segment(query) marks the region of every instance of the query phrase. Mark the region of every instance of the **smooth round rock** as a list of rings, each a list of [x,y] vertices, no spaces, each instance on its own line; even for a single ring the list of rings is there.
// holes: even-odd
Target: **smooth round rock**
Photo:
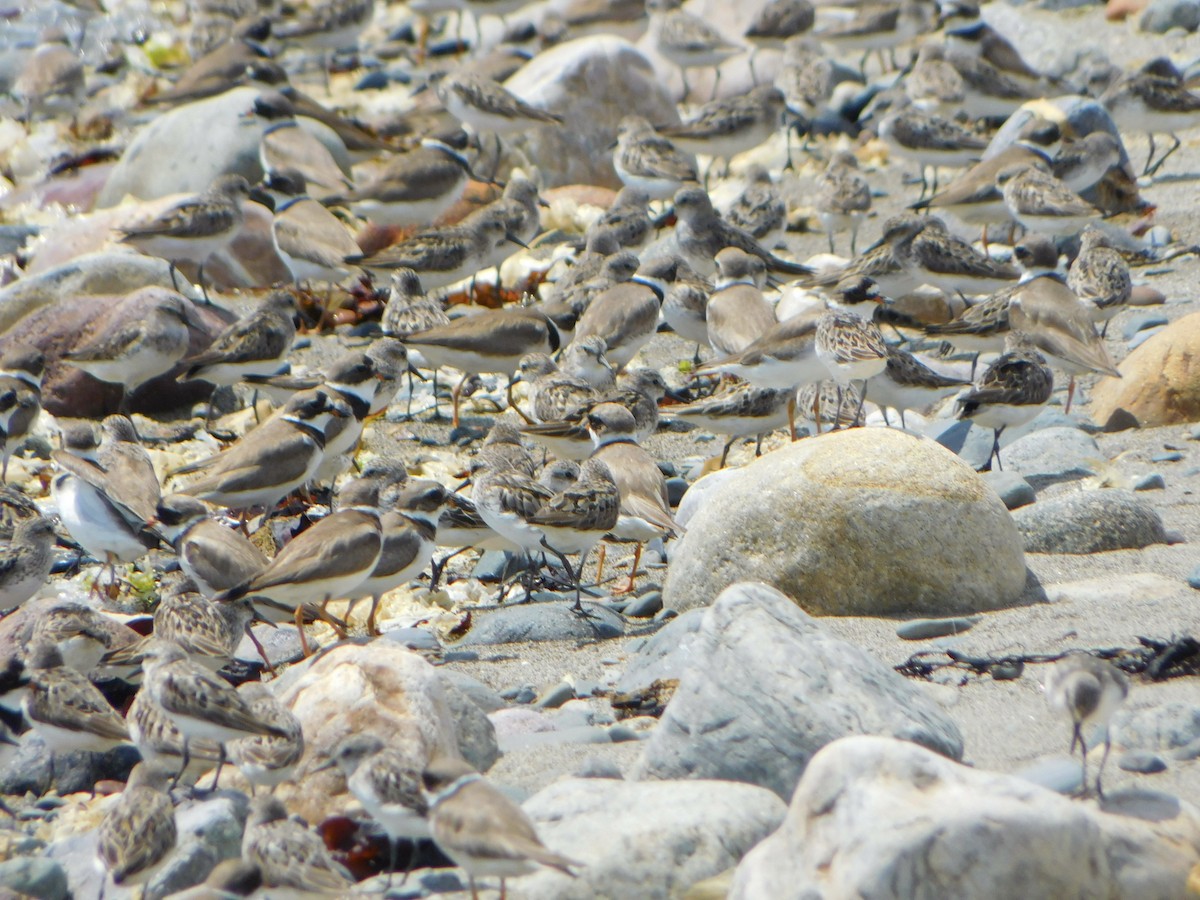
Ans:
[[[69,895],[68,881],[66,873],[60,864],[52,859],[24,857],[19,857],[0,863],[0,885],[18,895],[39,898],[39,900],[65,900]]]
[[[1133,490],[1141,492],[1141,491],[1160,490],[1165,489],[1166,485],[1165,480],[1161,473],[1150,473],[1141,477],[1133,484]]]
[[[1192,33],[1200,26],[1200,3],[1195,0],[1152,0],[1139,21],[1139,30],[1154,34],[1164,34],[1172,29],[1179,28]]]
[[[1125,490],[1095,490],[1080,492],[1043,501],[1014,513],[1014,520],[1023,537],[1026,552],[1084,554],[1124,549],[1137,549],[1153,544],[1166,542],[1166,535],[1161,518],[1156,511]]]
[[[1143,427],[1194,422],[1200,419],[1200,378],[1196,377],[1194,361],[1200,357],[1200,313],[1193,313],[1177,320],[1153,335],[1129,354],[1118,367],[1122,378],[1103,377],[1093,388],[1090,412],[1095,421],[1106,421],[1118,409],[1127,410]]]
[[[724,588],[738,581],[760,581],[774,586],[815,615],[963,614],[1002,607],[1020,598],[1026,579],[1021,539],[1004,504],[971,467],[934,441],[886,428],[857,428],[800,441],[763,456],[722,481],[691,518],[686,535],[675,545],[664,588],[664,604],[680,611],[710,604]]]
[[[1187,580],[1190,587],[1200,590],[1200,566],[1197,566],[1189,575]]]
[[[983,474],[983,479],[997,494],[1007,509],[1012,510],[1034,503],[1036,499],[1036,494],[1032,486],[1017,472],[1001,470],[994,470]]]
[[[567,603],[534,603],[511,606],[476,614],[470,631],[463,637],[457,646],[471,646],[536,641],[607,638],[621,635],[624,629],[620,618],[611,610],[600,604],[585,601],[583,605],[589,616],[583,617],[573,612]]]
[[[1133,751],[1122,755],[1118,761],[1119,768],[1125,771],[1141,774],[1155,774],[1166,770],[1167,764],[1159,755],[1143,751]]]

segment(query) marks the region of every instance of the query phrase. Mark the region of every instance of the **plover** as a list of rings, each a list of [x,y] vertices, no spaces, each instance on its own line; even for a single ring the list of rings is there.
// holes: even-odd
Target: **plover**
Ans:
[[[273,896],[312,896],[345,896],[354,888],[354,880],[346,870],[332,859],[321,837],[302,824],[289,818],[283,803],[272,795],[264,795],[253,799],[242,841],[242,857],[260,869],[264,891]]]
[[[367,632],[372,635],[378,635],[377,616],[379,604],[384,594],[414,579],[427,569],[432,561],[438,524],[444,511],[458,499],[438,482],[426,479],[415,479],[384,490],[381,505],[385,510],[380,519],[382,542],[380,557],[366,579],[351,592],[354,597],[371,597],[371,607],[367,620]]]
[[[0,481],[6,481],[9,461],[18,450],[37,422],[41,412],[41,389],[45,366],[45,356],[35,348],[14,347],[0,359],[0,395],[5,398],[3,411],[0,415],[0,436],[2,440],[3,463],[0,469]]]
[[[173,369],[186,355],[190,339],[189,324],[192,320],[191,301],[182,296],[158,287],[142,288],[125,298],[124,303],[139,309],[145,306],[144,317],[122,323],[119,327],[97,334],[89,341],[64,354],[61,359],[101,381],[118,385],[122,388],[120,411],[126,411],[131,397],[141,386]]]
[[[684,153],[670,140],[657,133],[648,120],[638,115],[627,115],[619,124],[613,158],[614,170],[624,185],[641,190],[652,200],[663,200],[672,197],[685,183],[698,181],[698,176],[694,159]]]
[[[814,203],[821,221],[828,235],[830,252],[835,252],[834,234],[845,231],[850,231],[850,251],[852,255],[856,253],[857,233],[871,206],[871,194],[869,185],[858,169],[857,159],[851,151],[839,151],[833,155],[825,171],[816,180],[816,194]]]
[[[406,268],[416,271],[427,291],[445,287],[472,276],[491,265],[489,261],[500,244],[515,241],[508,229],[502,210],[493,209],[465,224],[423,231],[369,256],[357,254],[346,257],[345,262],[372,270],[385,271]]]
[[[244,737],[228,742],[227,753],[229,761],[237,767],[252,787],[274,787],[292,778],[304,753],[305,747],[301,724],[294,714],[276,698],[269,688],[259,682],[248,682],[238,687],[238,692],[248,704],[251,711],[263,723],[277,728],[280,733]]]
[[[604,403],[593,408],[587,415],[588,427],[596,447],[592,458],[605,463],[611,472],[620,494],[620,510],[616,525],[610,533],[614,540],[636,543],[635,555],[626,585],[613,593],[628,593],[632,591],[644,543],[654,540],[682,534],[683,530],[672,517],[667,499],[665,480],[653,457],[635,442],[636,424],[632,413],[619,403]]]
[[[907,410],[923,411],[971,383],[967,380],[937,372],[916,356],[904,349],[889,345],[887,349],[886,369],[869,379],[868,386],[872,401],[880,407],[887,423],[887,409],[894,409],[899,412],[901,427],[906,427],[905,414]]]
[[[205,596],[211,597],[248,579],[266,567],[268,560],[257,547],[233,529],[220,524],[209,516],[208,507],[198,499],[185,494],[167,494],[157,505],[156,528],[175,549],[182,570],[195,584]]]
[[[560,336],[553,322],[543,315],[528,309],[511,308],[496,310],[484,310],[475,315],[462,317],[444,325],[408,336],[405,344],[419,350],[429,362],[438,367],[450,366],[465,373],[453,392],[453,423],[457,427],[459,415],[459,396],[466,381],[472,374],[491,373],[513,375],[522,357],[529,352],[553,353],[560,347]]]
[[[288,268],[295,283],[318,281],[331,285],[343,280],[355,269],[344,260],[360,254],[360,247],[342,221],[324,206],[309,196],[304,176],[294,169],[282,169],[268,174],[264,184],[282,197],[275,207],[271,227],[272,239],[277,252]]]
[[[717,214],[706,191],[698,186],[683,188],[675,194],[674,204],[677,220],[675,235],[681,253],[696,272],[702,275],[711,275],[715,270],[715,255],[726,247],[734,247],[761,258],[771,271],[793,276],[812,275],[812,270],[801,264],[781,259],[769,251],[747,233],[729,224]]]
[[[746,167],[743,173],[745,186],[726,213],[726,220],[732,225],[748,233],[766,248],[774,248],[785,231],[787,223],[787,204],[778,185],[772,179],[770,173],[764,166],[754,164]]]
[[[1006,340],[1005,352],[983,372],[974,388],[959,398],[956,405],[959,418],[972,420],[994,431],[993,447],[983,471],[991,470],[992,459],[1001,468],[999,439],[1005,428],[1019,426],[1033,419],[1048,404],[1053,388],[1053,375],[1044,358],[1024,333],[1013,331]]]
[[[578,479],[573,483],[559,486],[554,495],[537,509],[528,520],[542,533],[542,545],[561,559],[576,588],[575,612],[582,612],[582,575],[587,556],[599,541],[618,525],[622,497],[613,475],[606,462],[592,457],[578,467]],[[579,554],[578,565],[573,571],[566,556]]]
[[[181,379],[207,381],[215,385],[230,386],[235,385],[249,375],[273,375],[282,372],[296,333],[297,304],[293,294],[276,290],[245,316],[236,321],[215,337],[205,350],[181,361],[187,368]]]
[[[209,502],[240,510],[258,506],[271,508],[292,491],[310,481],[323,461],[326,443],[325,428],[334,419],[344,419],[352,415],[347,404],[326,391],[318,390],[295,396],[280,410],[265,422],[216,456],[179,468],[174,474],[199,473],[199,477],[188,483],[182,492]]]
[[[311,132],[298,123],[292,102],[279,91],[265,91],[255,99],[250,113],[267,122],[259,142],[259,158],[266,181],[274,174],[296,173],[318,196],[345,190],[351,185],[346,173],[337,163],[328,147]]]
[[[1104,751],[1096,778],[1096,794],[1103,799],[1101,782],[1104,768],[1111,746],[1109,723],[1113,715],[1129,695],[1130,683],[1128,676],[1111,663],[1084,652],[1070,653],[1056,662],[1048,674],[1045,685],[1047,701],[1053,710],[1069,719],[1072,725],[1071,753],[1079,744],[1082,766],[1081,778],[1084,794],[1088,793],[1087,772],[1087,741],[1091,735],[1085,733],[1085,729],[1103,728],[1104,732]]]
[[[422,774],[423,784],[428,796],[430,828],[437,846],[467,872],[473,900],[478,900],[476,878],[497,877],[501,880],[501,896],[505,893],[505,879],[530,873],[540,865],[548,866],[569,874],[578,863],[546,848],[538,837],[532,822],[519,806],[485,780],[483,776],[460,759],[443,755],[431,760]]]
[[[714,68],[716,73],[713,90],[714,97],[719,83],[721,62],[745,51],[744,47],[726,40],[717,29],[699,17],[682,9],[682,0],[649,0],[646,7],[650,14],[650,35],[660,55],[680,68],[683,84],[683,95],[685,100],[690,93],[687,77],[688,70],[695,68]]]
[[[777,323],[774,308],[764,297],[761,289],[765,276],[765,263],[759,258],[733,247],[720,250],[715,259],[718,270],[716,284],[706,306],[707,342],[721,357],[740,352]]]
[[[53,521],[39,516],[19,521],[10,540],[0,547],[0,610],[11,610],[23,604],[37,593],[47,581],[53,564],[56,539]]]
[[[134,766],[123,790],[111,805],[105,807],[97,834],[97,860],[103,874],[117,887],[148,883],[162,867],[176,846],[177,832],[174,806],[167,791],[169,773],[152,762],[143,761]]]
[[[177,286],[175,279],[176,264],[182,260],[198,264],[198,278],[203,288],[203,268],[206,261],[215,253],[227,247],[241,231],[244,221],[243,201],[250,196],[250,185],[243,176],[234,174],[219,176],[207,191],[177,201],[147,221],[137,222],[121,230],[121,241],[132,244],[145,253],[165,259],[170,263],[173,284]]]
[[[1052,238],[1072,237],[1099,218],[1101,212],[1084,200],[1052,174],[1037,166],[1008,168],[997,175],[997,183],[1001,189],[1004,201],[1014,219],[1027,230],[1043,233]]]
[[[1149,151],[1142,175],[1153,176],[1182,143],[1175,132],[1188,130],[1200,123],[1200,97],[1188,90],[1177,70],[1168,60],[1156,59],[1146,64],[1138,71],[1119,79],[1108,88],[1100,98],[1119,129],[1123,132],[1141,132],[1148,135]],[[1155,162],[1154,134],[1168,134],[1175,143]]]
[[[406,755],[388,746],[375,734],[365,733],[348,736],[335,749],[330,759],[316,770],[337,766],[345,778],[347,788],[362,805],[367,814],[380,825],[388,837],[390,854],[389,875],[396,869],[398,842],[404,840],[412,842],[415,856],[416,842],[433,836],[427,819],[428,805],[422,789],[421,773]]]
[[[87,677],[65,666],[56,646],[49,644],[40,644],[30,649],[25,661],[29,684],[22,702],[22,711],[35,734],[41,737],[50,754],[76,751],[105,752],[130,741],[129,734],[125,721]]]
[[[184,738],[181,772],[188,767],[189,741],[199,739],[216,742],[220,747],[217,772],[225,758],[225,746],[228,742],[251,735],[285,735],[285,730],[262,720],[230,684],[196,663],[190,661],[182,648],[168,641],[154,640],[143,651],[143,692],[172,722]]]
[[[980,20],[972,23],[948,29],[946,33],[947,41],[956,48],[968,50],[1006,76],[1032,87],[1044,87],[1045,76],[1026,62],[1015,47],[1007,38],[986,22]]]
[[[659,280],[670,273],[660,258],[644,264],[630,280],[615,284],[595,296],[580,316],[574,332],[574,340],[598,336],[606,342],[606,357],[617,370],[623,369],[652,337],[657,327],[663,293]],[[617,265],[620,259],[614,258],[613,265]]]
[[[467,145],[465,132],[458,128],[453,134],[423,138],[419,146],[407,152],[392,155],[366,179],[350,190],[319,198],[326,206],[347,206],[358,215],[380,225],[424,228],[437,221],[462,195],[471,176],[470,162],[464,152]]]
[[[684,123],[659,128],[659,133],[670,140],[675,146],[687,153],[706,155],[724,162],[725,174],[728,174],[730,161],[739,154],[759,146],[779,130],[785,106],[784,94],[773,85],[760,85],[745,94],[711,101],[703,106]]]
[[[859,420],[869,380],[883,372],[887,364],[887,348],[877,325],[853,313],[830,310],[823,315],[818,323],[816,334],[816,356],[825,366],[831,378],[842,388],[848,387],[857,381],[860,398],[859,408],[854,418],[855,423]]]
[[[311,654],[303,626],[304,608],[310,604],[320,604],[323,618],[333,624],[323,607],[331,600],[347,597],[370,576],[381,556],[382,538],[378,508],[353,506],[341,509],[322,519],[287,543],[266,568],[245,582],[215,596],[217,603],[249,597],[264,618],[277,622],[294,621],[306,656]]]
[[[729,436],[723,447],[719,467],[724,468],[731,446],[740,437],[756,436],[756,457],[761,451],[761,441],[763,434],[788,426],[788,409],[795,396],[795,389],[761,388],[749,383],[739,383],[722,392],[690,404],[670,408],[670,416],[687,422],[703,430]]]
[[[1082,232],[1080,249],[1068,272],[1068,285],[1081,301],[1090,308],[1094,321],[1103,323],[1101,337],[1105,337],[1109,321],[1128,304],[1132,289],[1129,267],[1103,231],[1089,224]]]
[[[1069,377],[1067,402],[1064,409],[1069,412],[1074,393],[1076,375],[1090,373],[1122,377],[1102,339],[1095,329],[1090,312],[1056,272],[1025,280],[1012,295],[1009,310],[1010,325],[1013,331],[1025,333],[1052,365],[1068,373]]]

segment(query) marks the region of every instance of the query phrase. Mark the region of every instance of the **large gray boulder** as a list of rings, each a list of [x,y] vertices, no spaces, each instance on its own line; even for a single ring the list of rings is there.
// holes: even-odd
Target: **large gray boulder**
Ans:
[[[259,157],[259,143],[266,124],[260,117],[246,116],[259,92],[251,87],[238,87],[217,96],[178,106],[156,117],[136,135],[123,154],[96,200],[96,208],[113,206],[127,196],[148,200],[177,193],[203,191],[220,175],[230,173],[243,174],[252,184],[261,179],[263,173]],[[347,174],[350,170],[349,155],[343,143],[330,128],[311,119],[300,118],[299,123],[313,134],[329,149],[335,160]]]
[[[774,585],[811,613],[819,615],[954,615],[1004,607],[1021,597],[1026,579],[1021,539],[1004,504],[971,467],[937,443],[888,428],[858,428],[803,440],[763,456],[717,487],[689,522],[686,535],[674,546],[664,588],[664,604],[679,611],[710,603],[722,589],[737,581],[754,580]]]
[[[616,139],[618,122],[627,114],[641,115],[657,125],[679,122],[677,109],[646,58],[628,41],[608,35],[594,35],[565,43],[540,53],[505,82],[505,87],[525,101],[564,117],[564,126],[535,127],[509,141],[536,163],[545,187],[573,184],[598,185],[619,188],[621,184],[612,166],[611,146]]]
[[[734,866],[747,851],[777,828],[785,813],[785,804],[771,792],[748,785],[714,781],[633,783],[610,779],[565,779],[548,787],[523,804],[545,844],[582,863],[575,879],[547,869],[512,882],[514,895],[529,900],[588,900],[599,897],[636,897],[640,900],[664,900],[682,896],[689,886]]]
[[[1165,528],[1159,514],[1129,491],[1116,489],[1084,491],[1044,500],[1017,511],[1014,516],[1017,526],[1023,537],[1026,551],[1033,553],[1085,554],[1124,549],[1138,549],[1153,544],[1166,542]]]
[[[738,867],[728,900],[785,900],[822,897],[870,897],[879,900],[929,900],[944,898],[1055,900],[1062,898],[1123,898],[1145,900],[1187,897],[1188,874],[1200,852],[1200,813],[1189,804],[1161,794],[1131,792],[1109,796],[1101,808],[1064,797],[1021,778],[964,767],[911,744],[878,737],[852,737],[832,744],[815,757],[797,789],[782,827],[750,852]]]
[[[855,646],[834,637],[780,593],[764,584],[742,583],[727,589],[704,614],[698,632],[679,650],[689,658],[660,723],[647,740],[636,773],[642,779],[714,778],[758,784],[787,799],[815,753],[828,743],[851,734],[881,734],[909,740],[956,759],[963,754],[962,738],[954,722],[906,679]]]

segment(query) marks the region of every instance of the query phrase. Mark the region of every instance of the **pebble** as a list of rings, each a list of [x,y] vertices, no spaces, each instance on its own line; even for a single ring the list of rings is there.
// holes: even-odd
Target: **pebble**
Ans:
[[[411,650],[436,650],[440,648],[440,644],[436,636],[429,629],[416,627],[403,627],[386,630],[383,634],[384,639],[400,644]]]
[[[1152,774],[1165,771],[1167,767],[1166,763],[1159,755],[1145,751],[1131,751],[1122,755],[1118,762],[1119,768],[1126,771],[1142,774]]]
[[[1080,765],[1078,759],[1064,756],[1056,756],[1035,761],[1025,768],[1013,773],[1017,776],[1042,787],[1066,795],[1076,794],[1082,786]]]
[[[980,616],[969,616],[967,617],[925,618],[911,620],[903,623],[895,629],[897,636],[906,640],[922,640],[965,632],[980,620]]]
[[[1200,737],[1185,745],[1174,749],[1171,753],[1172,758],[1182,761],[1189,761],[1200,757]]]
[[[1194,32],[1200,25],[1200,3],[1195,0],[1153,0],[1145,10],[1139,22],[1139,27],[1142,31],[1154,34],[1164,34],[1174,29],[1182,29],[1187,32]]]
[[[1123,408],[1117,408],[1109,417],[1102,428],[1105,433],[1114,433],[1137,428],[1139,423],[1135,416]]]
[[[663,476],[668,479],[677,477],[679,473],[676,465],[673,461],[665,460],[661,460],[656,463]]]
[[[1189,433],[1189,439],[1194,440],[1200,441],[1200,423],[1199,425],[1194,426]]]
[[[1130,340],[1142,330],[1159,327],[1169,324],[1169,319],[1161,313],[1141,313],[1132,316],[1122,329],[1122,333],[1126,340]]]
[[[619,724],[608,729],[609,740],[613,743],[622,743],[641,740],[648,736],[649,732],[643,731],[638,731],[623,724]]]
[[[575,697],[575,689],[573,685],[564,681],[556,685],[535,702],[537,707],[547,709],[556,709]]]
[[[1197,566],[1190,574],[1187,579],[1189,586],[1196,590],[1200,590],[1200,566]]]
[[[575,777],[584,778],[597,778],[623,780],[624,776],[616,762],[609,758],[597,755],[591,755],[584,759],[575,772]]]
[[[1130,351],[1135,349],[1147,340],[1156,334],[1162,331],[1165,326],[1160,327],[1145,329],[1137,333],[1134,338],[1127,342],[1127,346]]]
[[[1148,473],[1135,481],[1133,488],[1135,491],[1164,490],[1166,486],[1164,478],[1161,473]]]
[[[1153,455],[1150,461],[1156,463],[1171,462],[1177,462],[1183,460],[1183,454],[1177,451],[1172,451]]]
[[[531,685],[526,684],[501,691],[500,696],[505,700],[519,704],[530,704],[536,701],[537,697],[536,689]]]
[[[456,650],[447,650],[442,655],[443,662],[471,662],[478,661],[480,657],[479,652],[471,650],[460,649]]]
[[[997,494],[1007,509],[1012,510],[1036,502],[1036,494],[1032,486],[1019,473],[1001,470],[994,470],[983,474],[983,479]]]
[[[669,506],[673,508],[678,506],[689,486],[687,480],[681,477],[672,477],[667,479],[665,484],[666,488]]]
[[[661,590],[652,590],[644,593],[625,605],[623,614],[630,618],[651,618],[663,609],[663,598]]]
[[[19,895],[38,898],[38,900],[64,900],[69,896],[68,879],[63,867],[56,861],[43,858],[19,857],[0,863],[0,885]]]

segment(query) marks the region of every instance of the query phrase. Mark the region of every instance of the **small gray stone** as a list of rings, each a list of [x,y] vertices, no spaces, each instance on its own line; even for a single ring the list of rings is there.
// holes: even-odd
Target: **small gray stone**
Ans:
[[[490,713],[505,707],[504,699],[496,692],[478,679],[457,670],[447,667],[443,667],[439,670],[444,678],[486,713]]]
[[[40,796],[55,788],[60,795],[92,790],[97,781],[109,779],[123,782],[140,757],[133,746],[121,746],[105,753],[82,751],[53,754],[53,783],[51,783],[51,757],[40,737],[29,731],[22,738],[16,755],[0,773],[0,794],[20,795],[30,792]]]
[[[1195,425],[1189,433],[1189,439],[1194,440],[1200,441],[1200,425]]]
[[[1119,768],[1125,771],[1141,774],[1155,774],[1166,770],[1167,766],[1166,762],[1158,755],[1147,751],[1132,751],[1122,755],[1118,761]]]
[[[17,894],[42,900],[65,900],[69,895],[67,874],[59,863],[52,859],[42,858],[19,857],[0,863],[0,885]]]
[[[1139,22],[1139,27],[1142,31],[1155,34],[1164,34],[1172,29],[1179,28],[1192,33],[1200,26],[1200,3],[1195,0],[1152,0],[1143,13]]]
[[[651,618],[663,608],[662,592],[658,590],[646,592],[628,603],[624,610],[624,615],[631,618]]]
[[[925,431],[926,435],[953,452],[977,470],[985,465],[990,456],[993,443],[993,434],[991,429],[985,429],[970,422],[951,419],[935,419],[927,425]]]
[[[1106,489],[1085,491],[1042,501],[1014,513],[1014,520],[1024,539],[1026,552],[1083,554],[1122,549],[1138,549],[1155,543],[1165,543],[1166,536],[1162,521],[1157,512],[1125,490]]]
[[[1155,328],[1169,324],[1169,319],[1161,313],[1152,312],[1134,314],[1126,323],[1122,329],[1122,333],[1126,340],[1132,339],[1137,333],[1148,328]]]
[[[584,607],[590,615],[585,617],[573,613],[569,605],[558,603],[535,603],[516,605],[476,614],[473,626],[457,646],[471,646],[536,641],[609,638],[622,634],[624,629],[621,619],[603,605],[585,601]]]
[[[1189,761],[1200,757],[1200,737],[1190,743],[1171,751],[1171,758],[1182,761]]]
[[[1200,590],[1200,565],[1189,574],[1187,581],[1190,587]]]
[[[1137,428],[1139,423],[1135,416],[1127,410],[1123,408],[1117,408],[1109,417],[1102,428],[1105,433],[1115,433],[1132,429]]]
[[[566,744],[609,744],[611,740],[608,730],[596,726],[586,725],[555,730],[507,735],[500,743],[501,750],[505,753],[532,747]]]
[[[1131,340],[1127,342],[1127,348],[1130,352],[1135,349],[1155,335],[1164,330],[1164,327],[1157,327],[1141,330]]]
[[[1190,744],[1200,739],[1200,705],[1176,701],[1143,709],[1131,710],[1120,710],[1113,720],[1112,728],[1122,750],[1170,751]]]
[[[667,492],[668,504],[673,508],[678,506],[689,487],[688,481],[681,477],[673,477],[667,479],[665,483]]]
[[[619,724],[610,728],[608,732],[611,743],[623,743],[636,741],[645,739],[652,732],[646,731],[638,731],[628,726]]]
[[[683,613],[652,636],[630,645],[629,651],[631,655],[625,670],[615,687],[616,691],[623,693],[647,689],[655,680],[677,679],[693,658],[693,646],[705,612],[701,607]]]
[[[1161,463],[1177,462],[1183,459],[1183,454],[1177,451],[1171,451],[1163,453],[1152,455],[1150,462]]]
[[[997,494],[1008,510],[1013,510],[1030,504],[1036,501],[1036,494],[1032,486],[1019,473],[1005,470],[994,470],[982,474],[983,479]]]
[[[1016,776],[1063,795],[1074,795],[1082,789],[1082,770],[1078,758],[1063,756],[1055,756],[1037,760],[1014,773]]]
[[[1136,491],[1163,490],[1166,486],[1165,479],[1161,473],[1148,473],[1135,481],[1133,488]]]
[[[916,619],[905,622],[896,628],[897,637],[907,640],[923,640],[950,635],[960,634],[968,630],[981,619],[977,616],[934,619]]]
[[[623,780],[624,776],[616,762],[606,756],[592,755],[585,758],[575,771],[575,777],[584,778],[599,778]]]
[[[546,709],[556,709],[575,697],[574,687],[569,683],[564,681],[557,684],[536,701],[536,707]]]
[[[498,758],[500,754],[494,729],[485,712],[466,691],[462,690],[454,680],[441,677],[447,703],[454,726],[459,751],[463,758],[480,771],[488,771]],[[444,676],[443,672],[439,669],[438,676]]]
[[[404,627],[385,630],[382,637],[387,640],[397,643],[411,650],[440,650],[440,644],[435,634],[429,628],[415,627]]]
[[[531,704],[536,701],[537,697],[536,689],[531,685],[522,685],[517,687],[506,689],[500,692],[500,696],[504,699],[512,703],[523,705]]]
[[[1104,457],[1095,440],[1079,429],[1067,427],[1052,427],[1036,431],[1019,438],[1002,450],[1001,458],[1004,469],[1021,475],[1037,490],[1049,484],[1082,478],[1095,474],[1096,461]]]
[[[145,900],[162,900],[169,895],[197,885],[206,878],[219,861],[211,848],[197,842],[188,842],[179,844],[162,867],[147,885],[144,894]]]

